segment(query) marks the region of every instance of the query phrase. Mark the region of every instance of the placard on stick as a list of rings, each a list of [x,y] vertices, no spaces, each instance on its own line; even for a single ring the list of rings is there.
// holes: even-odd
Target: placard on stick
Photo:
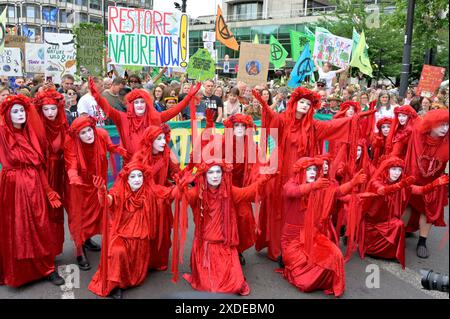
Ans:
[[[241,42],[240,47],[240,51],[238,73],[237,80],[245,82],[247,85],[252,86],[260,85],[262,83],[266,83],[269,69],[270,48],[270,44],[255,44],[251,43]]]

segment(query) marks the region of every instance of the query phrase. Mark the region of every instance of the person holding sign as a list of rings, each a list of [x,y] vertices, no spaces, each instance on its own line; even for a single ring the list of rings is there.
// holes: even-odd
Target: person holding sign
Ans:
[[[136,89],[127,94],[125,98],[127,105],[127,112],[122,112],[117,110],[110,106],[106,99],[100,95],[92,79],[90,79],[89,87],[95,99],[101,108],[106,114],[116,124],[123,147],[127,150],[130,155],[135,154],[139,149],[140,145],[145,129],[152,125],[159,125],[177,116],[183,109],[187,107],[190,101],[196,94],[200,87],[200,83],[192,88],[186,98],[171,109],[159,113],[154,109],[152,99],[150,95],[147,91],[140,89]]]
[[[335,81],[337,73],[338,74],[347,71],[348,67],[342,68],[335,71],[332,71],[332,64],[329,62],[325,62],[321,68],[319,65],[317,59],[314,59],[314,62],[315,66],[318,71],[319,75],[319,79],[324,80],[326,84],[326,89],[329,93]]]

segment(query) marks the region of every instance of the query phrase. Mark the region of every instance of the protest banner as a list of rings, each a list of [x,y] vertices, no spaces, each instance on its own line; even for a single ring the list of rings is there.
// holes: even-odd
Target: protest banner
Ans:
[[[186,70],[188,74],[189,78],[193,78],[199,81],[203,81],[208,79],[212,79],[215,75],[215,62],[214,60],[206,49],[199,48],[196,53],[192,56],[190,58],[188,66]]]
[[[5,47],[18,48],[19,48],[21,52],[22,66],[25,64],[25,54],[26,56],[25,47],[26,39],[28,39],[24,36],[12,35],[7,35],[5,41]]]
[[[0,53],[3,51],[6,38],[6,34],[7,16],[7,8],[6,6],[0,15]]]
[[[180,12],[163,12],[156,10],[146,10],[139,8],[129,8],[110,6],[108,9],[108,57],[112,60],[111,64],[149,66],[166,67],[186,67],[188,60],[188,19],[187,15]]]
[[[88,75],[99,76],[103,73],[103,57],[104,49],[103,51],[104,39],[104,29],[102,25],[90,23],[84,23],[77,25],[74,29],[74,31],[77,48],[77,74],[84,76]]]
[[[214,50],[214,42],[204,42],[203,45],[204,43],[204,48],[208,50],[211,53],[212,50]]]
[[[30,73],[45,73],[45,48],[44,44],[32,43],[25,43],[25,49],[27,53],[25,64],[25,72]]]
[[[216,40],[216,36],[214,31],[203,31],[202,38],[204,43],[205,42],[215,42]]]
[[[267,81],[268,72],[269,68],[270,48],[270,44],[257,44],[242,42],[240,46],[240,52],[238,68],[238,73],[237,80],[247,83],[247,85],[252,86],[259,85]]]
[[[334,65],[341,68],[345,67],[349,64],[353,42],[352,39],[345,38],[336,36],[330,33],[319,31],[316,28],[315,39],[315,43],[313,57],[320,61],[329,62]]]
[[[21,52],[19,48],[11,48],[5,47],[3,51],[0,54],[0,74],[4,76],[23,76],[22,68],[21,57]]]
[[[52,82],[60,85],[62,76],[66,74],[74,75],[76,71],[76,48],[73,34],[63,33],[45,33],[44,37],[45,49],[45,78],[51,78]]]
[[[416,91],[417,95],[430,97],[434,95],[438,89],[444,78],[446,68],[434,66],[424,64],[418,86]]]
[[[297,31],[293,30],[290,30],[291,53],[291,57],[293,61],[297,61],[300,56],[305,45],[308,44],[310,45],[310,51],[314,51],[314,47],[315,39],[313,34],[311,37],[311,35]]]

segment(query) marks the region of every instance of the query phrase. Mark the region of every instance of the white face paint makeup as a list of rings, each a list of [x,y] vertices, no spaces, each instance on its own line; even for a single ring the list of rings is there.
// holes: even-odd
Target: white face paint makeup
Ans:
[[[398,120],[400,125],[402,125],[402,126],[406,124],[408,120],[408,116],[405,114],[399,113],[398,116]]]
[[[346,112],[346,114],[345,112],[346,117],[352,117],[355,113],[355,111],[353,107],[351,105]]]
[[[13,105],[10,111],[11,120],[13,124],[17,125],[21,125],[25,123],[26,121],[26,114],[25,109],[22,105],[18,104],[14,104],[16,105]]]
[[[56,119],[58,113],[58,109],[56,105],[43,105],[42,107],[42,111],[44,115],[48,120],[53,121]]]
[[[304,115],[305,114],[307,113],[311,106],[311,102],[309,100],[302,98],[297,103],[297,105],[296,112]]]
[[[157,154],[163,151],[166,144],[165,134],[163,133],[159,134],[153,143],[153,154]]]
[[[237,137],[242,137],[244,136],[246,131],[246,128],[245,124],[241,123],[234,123],[234,135]]]
[[[133,105],[134,103],[134,110],[136,115],[139,116],[143,116],[146,110],[146,104],[144,99],[143,98],[139,98],[135,100],[134,99]]]
[[[309,166],[306,170],[306,181],[307,183],[311,183],[315,181],[316,179],[317,174],[317,170],[316,166],[312,165],[314,166]]]
[[[207,181],[208,185],[214,188],[217,188],[220,184],[222,180],[222,170],[220,166],[216,165],[214,166],[213,166],[207,171],[206,176]]]
[[[91,129],[93,128],[89,126],[80,130],[79,135],[80,138],[83,143],[90,144],[94,143],[95,138],[93,129]]]
[[[435,137],[443,137],[448,133],[449,129],[449,123],[442,123],[441,125],[432,129],[430,134]]]
[[[328,175],[329,166],[328,161],[324,161],[323,164],[323,174],[324,176]]]
[[[361,158],[362,152],[362,148],[359,144],[357,147],[357,158],[355,159],[359,160]]]
[[[390,126],[392,125],[388,124],[385,124],[381,125],[381,131],[383,136],[387,137],[389,133],[390,129]]]
[[[135,170],[131,171],[128,177],[128,183],[132,191],[135,192],[137,191],[142,187],[144,178],[143,175],[143,173],[139,170]]]
[[[391,182],[396,182],[400,177],[402,173],[402,168],[400,167],[391,167],[389,170],[389,178]]]

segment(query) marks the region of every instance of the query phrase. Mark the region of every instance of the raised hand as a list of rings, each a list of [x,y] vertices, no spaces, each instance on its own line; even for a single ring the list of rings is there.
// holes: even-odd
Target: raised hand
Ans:
[[[318,180],[313,183],[312,184],[312,189],[316,190],[318,189],[322,189],[326,188],[330,186],[330,182],[329,179],[321,177]]]
[[[98,91],[94,81],[92,77],[89,77],[89,89],[92,95],[95,99],[98,99],[100,97],[100,93]]]
[[[367,180],[367,176],[364,171],[364,169],[362,169],[353,177],[352,182],[355,185],[359,185],[365,183]]]
[[[191,97],[196,95],[200,89],[201,87],[201,83],[199,82],[194,86],[192,86],[188,94],[188,96],[190,96]]]

